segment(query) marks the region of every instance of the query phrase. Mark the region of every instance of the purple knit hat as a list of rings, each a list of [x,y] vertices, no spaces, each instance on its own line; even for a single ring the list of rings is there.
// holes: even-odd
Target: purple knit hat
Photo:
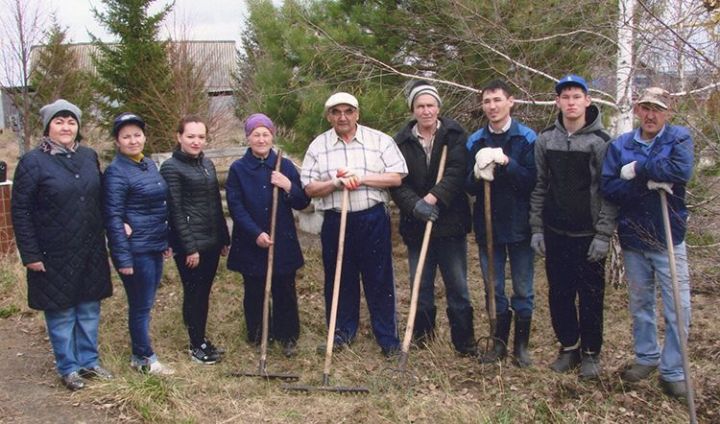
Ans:
[[[275,132],[275,127],[273,123],[270,118],[265,115],[261,113],[254,113],[249,116],[246,120],[245,125],[245,134],[247,138],[256,128],[260,127],[264,127],[268,129],[274,136]]]

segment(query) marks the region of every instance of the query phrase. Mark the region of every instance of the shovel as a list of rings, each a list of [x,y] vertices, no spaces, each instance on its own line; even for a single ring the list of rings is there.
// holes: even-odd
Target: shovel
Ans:
[[[335,272],[333,287],[333,292],[326,345],[325,360],[321,386],[303,385],[283,385],[282,389],[288,391],[311,392],[332,392],[350,394],[365,394],[369,393],[369,389],[361,386],[330,386],[330,370],[331,366],[338,307],[345,239],[345,235],[347,220],[347,213],[349,198],[349,190],[344,187],[342,199],[341,214]]]
[[[271,243],[268,249],[268,259],[263,302],[262,332],[260,348],[260,357],[257,371],[240,372],[230,374],[233,376],[258,377],[266,379],[299,380],[299,375],[280,373],[272,373],[267,371],[266,367],[267,353],[267,349],[269,334],[269,307],[271,292],[274,257],[274,250],[275,232],[277,217],[279,190],[278,186],[273,186],[271,217],[270,234]],[[282,160],[282,152],[278,150],[275,169],[279,173]]]
[[[410,346],[414,328],[414,323],[417,311],[417,306],[419,295],[419,291],[431,234],[434,222],[429,220],[426,223],[421,248],[412,286],[410,308],[408,318],[408,323],[405,331],[397,368],[394,371],[402,373],[406,372]],[[447,146],[443,146],[437,174],[436,183],[439,183],[443,176],[447,154]]]
[[[690,372],[690,366],[687,348],[687,336],[684,325],[685,319],[681,303],[679,286],[675,259],[673,242],[666,193],[664,190],[658,190],[660,196],[662,213],[670,271],[672,284],[674,304],[678,326],[678,336],[680,344],[683,366],[687,391],[687,402],[691,424],[697,423],[697,419],[692,380]]]

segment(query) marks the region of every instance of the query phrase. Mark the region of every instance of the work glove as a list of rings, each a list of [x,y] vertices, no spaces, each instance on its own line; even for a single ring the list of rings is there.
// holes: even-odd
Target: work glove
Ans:
[[[478,167],[477,162],[474,168],[474,174],[477,180],[481,180],[480,179],[488,181],[494,181],[494,170],[496,165],[495,162],[491,162],[483,168]]]
[[[620,175],[621,179],[626,180],[631,180],[636,177],[636,172],[635,168],[637,161],[633,161],[625,165],[621,168]]]
[[[495,153],[493,152],[493,148],[486,147],[479,149],[475,156],[475,167],[483,168],[490,164],[490,163],[494,162]]]
[[[492,154],[492,158],[493,162],[499,165],[505,165],[509,162],[509,158],[505,155],[502,149],[502,148],[497,147],[499,148],[491,148]]]
[[[360,185],[360,178],[352,171],[346,168],[340,168],[336,171],[336,175],[332,179],[334,186],[339,189],[344,187],[349,190],[353,190],[357,189]]]
[[[416,203],[413,209],[413,216],[419,220],[424,221],[422,222],[432,221],[434,222],[439,216],[439,209],[437,205],[433,205],[429,203],[423,199],[419,199]]]
[[[546,252],[544,237],[543,233],[534,233],[532,235],[530,244],[535,253],[541,256],[545,256],[545,250]]]
[[[587,260],[590,262],[597,262],[603,259],[607,256],[609,249],[610,241],[605,241],[595,237],[592,241],[589,247],[587,254]]]
[[[667,194],[672,195],[673,193],[672,188],[673,184],[668,182],[659,182],[651,180],[648,180],[647,185],[648,189],[653,190],[664,190]]]

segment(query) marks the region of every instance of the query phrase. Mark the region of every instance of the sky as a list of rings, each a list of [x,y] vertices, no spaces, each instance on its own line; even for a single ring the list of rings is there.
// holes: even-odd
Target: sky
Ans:
[[[187,38],[197,40],[234,40],[239,43],[241,32],[241,27],[245,17],[245,5],[243,0],[176,0],[173,10],[163,23],[162,36],[170,35],[174,38]],[[88,31],[106,41],[113,41],[111,36],[99,25],[91,11],[92,6],[101,10],[105,7],[100,0],[40,0],[41,4],[48,6],[48,11],[55,10],[60,24],[66,26],[71,40],[77,43],[90,41]],[[156,12],[163,5],[170,2],[163,0],[156,0],[155,4],[150,9],[150,13]],[[175,37],[176,34],[189,34],[189,37]]]

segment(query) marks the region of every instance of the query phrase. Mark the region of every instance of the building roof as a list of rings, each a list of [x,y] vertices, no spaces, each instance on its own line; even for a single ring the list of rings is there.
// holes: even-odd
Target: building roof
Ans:
[[[206,85],[208,93],[218,93],[231,91],[234,85],[233,76],[237,66],[237,55],[234,41],[192,41],[170,41],[169,46],[176,52],[182,55],[186,55],[206,76]],[[70,49],[76,53],[79,68],[94,74],[96,71],[91,56],[99,50],[92,43],[74,43],[69,45]],[[32,47],[30,55],[30,63],[34,63],[40,50],[45,46],[41,45]],[[111,47],[115,44],[107,43]]]

